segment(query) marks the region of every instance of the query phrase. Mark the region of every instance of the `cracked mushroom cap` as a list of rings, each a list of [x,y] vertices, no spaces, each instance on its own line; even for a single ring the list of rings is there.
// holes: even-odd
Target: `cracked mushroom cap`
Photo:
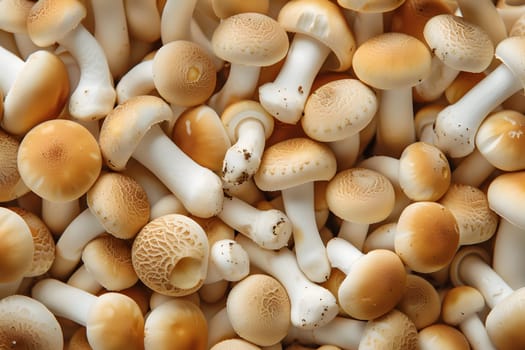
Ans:
[[[17,161],[19,172],[24,182],[31,190],[44,199],[54,202],[64,202],[76,199],[85,194],[94,183],[100,174],[102,163],[100,148],[96,140],[87,128],[76,122],[64,119],[54,119],[42,123],[31,129],[22,140],[20,144]]]
[[[17,160],[18,151],[20,143],[17,139],[1,130],[0,131],[0,202],[7,202],[18,198],[29,192],[30,190],[22,180],[18,169]]]
[[[359,344],[359,350],[388,350],[393,349],[414,350],[418,350],[418,332],[413,322],[403,313],[394,309],[386,314],[376,319],[370,321],[366,324],[362,338]]]
[[[259,168],[254,177],[254,181],[259,188],[264,191],[272,191],[285,189],[310,182],[317,181],[328,181],[335,175],[337,166],[335,156],[328,146],[312,140],[308,138],[293,138],[284,140],[270,146],[264,151]]]
[[[172,296],[183,296],[193,293],[201,287],[206,277],[208,264],[209,246],[207,236],[202,227],[195,221],[187,216],[176,214],[168,214],[150,221],[135,237],[132,248],[132,262],[139,278],[146,286],[159,293]]]

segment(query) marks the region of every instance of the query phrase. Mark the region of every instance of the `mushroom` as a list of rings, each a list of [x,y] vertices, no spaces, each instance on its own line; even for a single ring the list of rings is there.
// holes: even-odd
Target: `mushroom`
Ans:
[[[419,341],[419,350],[438,350],[442,349],[459,350],[467,350],[471,349],[468,341],[460,331],[453,327],[441,323],[437,323],[420,330],[418,335]]]
[[[160,10],[161,12],[160,31],[162,44],[165,44],[177,40],[187,40],[191,38],[190,27],[197,0],[180,1],[174,0],[166,0]]]
[[[155,90],[155,86],[152,77],[152,60],[155,55],[156,51],[152,51],[147,54],[124,74],[122,76],[116,84],[117,104],[121,104],[134,96],[144,95],[149,94]]]
[[[33,42],[39,46],[48,46],[57,42],[70,52],[77,62],[81,70],[80,79],[69,100],[69,113],[75,118],[83,120],[94,120],[103,118],[110,112],[114,105],[116,97],[113,81],[105,54],[100,44],[81,22],[86,16],[86,9],[81,1],[65,1],[41,0],[33,5],[27,19],[28,34]]]
[[[291,325],[290,316],[291,310],[290,301],[287,293],[283,286],[274,278],[270,276],[262,274],[253,274],[236,283],[228,294],[226,305],[228,317],[235,332],[242,338],[258,346],[270,346],[278,343],[285,338]]]
[[[293,233],[296,255],[299,266],[309,279],[315,282],[323,282],[329,277],[330,267],[326,254],[326,250],[320,238],[315,220],[314,207],[314,181],[329,181],[336,173],[336,160],[332,151],[325,145],[307,138],[294,138],[282,141],[266,148],[263,154],[260,166],[254,177],[256,185],[263,191],[270,191],[281,190],[285,211],[293,226]]]
[[[204,284],[211,284],[221,280],[232,281],[239,281],[245,278],[249,273],[250,268],[249,263],[249,258],[247,253],[242,247],[242,246],[232,239],[220,239],[211,244],[210,243],[210,248],[208,268]]]
[[[19,295],[11,295],[0,300],[0,347],[7,349],[30,349],[53,350],[62,349],[64,344],[62,328],[53,314],[40,302],[27,296]]]
[[[439,319],[441,312],[441,300],[438,293],[433,285],[426,279],[418,275],[409,273],[411,274],[407,274],[406,283],[406,287],[402,297],[396,307],[399,310],[409,317],[414,323],[416,329],[420,330],[435,323]]]
[[[161,15],[157,6],[157,0],[125,0],[124,3],[125,16],[127,21],[128,33],[131,38],[149,43],[154,42],[160,39],[161,19]]]
[[[121,293],[111,292],[96,296],[57,280],[49,278],[45,278],[36,283],[33,287],[31,293],[32,297],[43,304],[56,316],[71,320],[86,328],[88,341],[91,347],[95,349],[143,349],[144,343],[144,320],[141,310],[133,299]]]
[[[284,123],[295,124],[301,117],[306,100],[310,92],[315,77],[322,67],[330,70],[341,71],[347,70],[352,65],[352,57],[356,48],[355,41],[341,10],[336,3],[317,0],[300,0],[285,3],[280,10],[277,19],[280,25],[288,32],[294,34],[286,59],[275,80],[259,87],[259,99],[262,106],[273,116]]]
[[[484,29],[491,39],[494,45],[498,45],[503,40],[507,37],[507,32],[505,24],[502,17],[499,14],[494,3],[489,0],[478,1],[468,0],[457,0],[458,9],[465,20]]]
[[[397,222],[387,222],[376,227],[367,235],[363,245],[362,251],[365,253],[369,252],[374,249],[387,249],[393,251],[395,250],[394,245],[394,241]]]
[[[419,349],[418,344],[418,332],[413,322],[405,314],[400,311],[394,309],[386,314],[373,320],[368,321],[363,332],[362,338],[359,344],[358,350],[377,350],[398,349],[415,350]]]
[[[31,191],[30,190],[23,181],[18,170],[17,160],[17,156],[20,143],[16,138],[1,130],[0,131],[0,202],[7,202],[21,197]]]
[[[214,15],[221,19],[224,19],[236,14],[240,13],[253,12],[264,14],[268,14],[270,4],[270,0],[250,0],[246,1],[230,0],[208,0],[211,5]]]
[[[210,349],[211,350],[261,350],[261,348],[245,340],[232,338],[233,339],[229,339],[223,340],[213,345]]]

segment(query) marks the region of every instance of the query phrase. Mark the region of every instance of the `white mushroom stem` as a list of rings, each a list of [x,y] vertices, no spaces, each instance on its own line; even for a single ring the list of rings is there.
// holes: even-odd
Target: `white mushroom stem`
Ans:
[[[154,42],[160,38],[160,23],[161,19],[157,5],[157,0],[125,0],[124,10],[125,8],[125,16],[127,20],[129,35],[136,39],[147,42]]]
[[[153,62],[152,58],[140,62],[127,71],[118,82],[116,87],[116,91],[118,104],[121,104],[135,96],[144,95],[148,94],[155,89],[152,70]]]
[[[372,13],[356,12],[352,26],[357,46],[361,45],[365,41],[384,32],[383,23],[383,13]]]
[[[56,243],[56,254],[54,262],[50,269],[51,276],[60,279],[64,279],[72,273],[81,259],[82,250],[91,240],[104,233],[105,229],[88,207],[83,211],[69,224]]]
[[[67,281],[67,285],[68,284],[72,286],[83,290],[91,294],[96,294],[103,290],[103,286],[95,280],[93,276],[86,268],[84,264],[83,264],[71,275]]]
[[[172,193],[168,193],[150,206],[150,220],[160,217],[164,215],[177,213],[183,215],[188,215],[188,213],[178,198]]]
[[[462,184],[470,185],[475,187],[479,187],[496,169],[492,164],[491,165],[476,147],[471,153],[462,159],[452,172],[452,182]]]
[[[474,137],[482,122],[488,114],[509,97],[523,88],[520,82],[506,65],[500,64],[499,66],[466,93],[463,97],[453,104],[446,107],[437,115],[434,128],[434,144],[444,152],[453,157],[462,157],[471,153],[475,147]]]
[[[197,2],[197,0],[187,0],[183,1],[177,0],[167,0],[164,6],[161,16],[161,39],[163,44],[177,40],[190,40],[190,24],[193,17],[193,13]]]
[[[332,267],[334,267],[340,270],[345,274],[349,274],[350,271],[354,262],[364,255],[362,252],[346,240],[338,237],[334,237],[328,241],[327,246],[327,251],[328,257]]]
[[[278,251],[272,251],[263,249],[247,238],[239,234],[236,239],[248,253],[251,263],[278,280],[286,290],[290,300],[291,306],[291,323],[295,326],[304,329],[312,329],[324,326],[334,319],[338,312],[338,307],[335,298],[331,292],[324,288],[310,281],[299,268],[297,260],[292,252],[288,248],[283,248]]]
[[[233,240],[229,239],[224,239],[216,241],[211,247],[210,251],[208,268],[206,278],[204,282],[206,284],[214,283],[221,280],[232,281],[239,281],[248,275],[249,271],[249,258],[248,254],[240,244]]]
[[[80,204],[78,199],[64,202],[52,202],[43,198],[42,201],[42,219],[53,234],[61,234],[80,212]]]
[[[113,109],[116,98],[116,93],[113,85],[113,81],[104,51],[100,45],[90,32],[82,25],[79,25],[59,41],[59,42],[76,60],[80,68],[80,81],[70,97],[69,107],[69,111],[72,116],[79,119],[89,119],[93,120],[103,118]]]
[[[525,286],[525,254],[523,254],[525,247],[525,230],[514,225],[504,218],[501,217],[495,239],[492,266],[496,273],[500,275],[510,287],[516,290]]]
[[[10,51],[6,49],[2,46],[0,46],[0,69],[2,70],[2,74],[0,74],[0,88],[4,96],[8,93],[15,81],[17,76],[22,69],[24,65],[24,61],[19,57]]]
[[[223,340],[238,337],[228,317],[227,311],[226,307],[224,307],[214,314],[208,321],[208,349],[217,343]]]
[[[145,134],[131,156],[142,164],[158,177],[166,186],[173,193],[180,199],[186,209],[192,214],[204,218],[210,217],[219,213],[222,209],[223,193],[221,179],[209,169],[198,164],[183,152],[162,130],[157,123]]]
[[[122,173],[131,177],[139,183],[139,184],[144,190],[150,203],[151,209],[159,201],[171,193],[161,181],[152,173],[141,164],[134,160],[130,159],[127,164],[126,168]]]
[[[463,334],[464,334],[471,346],[475,350],[496,350],[489,337],[486,328],[484,324],[481,320],[478,314],[474,314],[458,324],[458,327]]]
[[[285,212],[293,225],[294,248],[300,268],[309,279],[314,282],[325,282],[329,277],[331,269],[324,244],[321,239],[315,218],[314,197],[314,184],[311,182],[305,184],[296,186],[281,191]]]
[[[354,165],[359,155],[360,143],[360,137],[358,132],[357,134],[345,138],[341,140],[326,143],[334,153],[336,157],[338,171],[350,168]]]
[[[224,190],[229,196],[233,196],[238,198],[252,205],[257,202],[264,200],[264,194],[256,185],[252,177],[246,181],[240,184],[235,184],[224,182],[223,185]]]
[[[329,54],[330,50],[327,46],[312,38],[304,34],[296,33],[293,39],[284,63],[277,77],[273,82],[262,85],[259,89],[259,100],[264,108],[277,119],[285,123],[294,124],[300,119],[308,96],[315,78]]]
[[[352,222],[347,220],[343,220],[340,227],[338,232],[337,237],[341,238],[350,243],[357,249],[360,251],[362,251],[364,243],[368,233],[369,224],[363,224]]]
[[[278,249],[287,245],[292,233],[292,225],[286,214],[277,209],[261,210],[235,197],[226,197],[223,202],[223,207],[221,212],[217,216],[225,223],[250,239],[262,247],[268,249]]]
[[[437,56],[433,55],[431,61],[431,67],[430,74],[419,84],[414,87],[418,95],[426,101],[433,101],[439,98],[458,75],[460,71],[456,69],[451,68],[442,62]]]

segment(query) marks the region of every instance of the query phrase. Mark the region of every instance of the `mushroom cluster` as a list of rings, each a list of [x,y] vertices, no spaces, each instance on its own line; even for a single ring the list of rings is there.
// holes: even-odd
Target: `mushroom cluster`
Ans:
[[[525,349],[525,96],[525,0],[5,0],[0,3],[0,349],[287,350]]]

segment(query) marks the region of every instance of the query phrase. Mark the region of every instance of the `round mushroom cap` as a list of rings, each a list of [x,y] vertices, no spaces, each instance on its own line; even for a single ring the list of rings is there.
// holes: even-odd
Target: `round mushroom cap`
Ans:
[[[327,142],[341,140],[357,134],[369,124],[376,113],[378,106],[377,97],[373,91],[357,79],[338,79],[329,82],[321,86],[312,93],[308,98],[305,105],[303,117],[301,119],[301,125],[305,133],[311,138],[318,141]]]
[[[525,288],[520,288],[497,304],[488,314],[485,323],[488,334],[492,342],[497,349],[502,350],[520,349],[525,347],[525,332],[523,332],[523,325],[525,321],[525,304],[523,301],[525,298]]]
[[[234,339],[227,339],[219,342],[214,345],[209,349],[211,350],[261,350],[261,348],[251,343],[241,339],[237,339],[233,338]]]
[[[289,46],[289,42],[287,34],[284,28],[274,19],[264,14],[253,12],[244,12],[233,15],[222,20],[213,33],[211,41],[214,53],[220,58],[233,64],[238,64],[261,67],[273,65],[281,60],[286,56]]]
[[[472,72],[476,73],[481,72],[488,68],[494,57],[494,46],[489,36],[482,28],[467,21],[461,17],[450,14],[442,14],[433,17],[428,20],[424,28],[424,37],[431,50],[444,64],[453,69],[460,71]]]
[[[41,302],[27,296],[19,295],[11,295],[0,300],[0,348],[5,349],[18,349],[51,350],[63,349],[63,333],[60,325],[55,317]]]
[[[369,0],[365,1],[361,0],[337,0],[337,3],[342,7],[353,11],[365,13],[381,13],[388,12],[394,10],[403,4],[406,0]]]
[[[438,293],[435,287],[426,279],[418,275],[412,274],[407,274],[407,279],[406,288],[402,298],[396,306],[396,308],[406,314],[414,323],[418,330],[428,326],[436,322],[441,314],[441,301]]]
[[[335,2],[320,0],[299,0],[286,2],[279,12],[277,19],[279,23],[287,32],[304,34],[314,38],[326,46],[332,51],[324,62],[324,68],[328,70],[339,71],[344,71],[350,68],[352,64],[352,58],[356,49],[356,43],[354,37],[344,16],[341,9]]]
[[[32,265],[34,250],[33,240],[31,232],[28,226],[22,217],[15,212],[4,207],[0,207],[0,283],[9,282],[14,281],[21,278],[30,271]]]
[[[129,297],[123,294],[114,292],[108,292],[99,296],[90,309],[87,317],[86,328],[88,341],[92,348],[97,349],[135,349],[139,350],[144,348],[144,317],[139,307],[135,301]]]
[[[489,185],[487,192],[487,197],[490,209],[514,225],[522,229],[525,229],[525,217],[522,210],[522,204],[525,199],[525,171],[517,171],[519,172],[504,173],[496,177]]]
[[[418,350],[418,332],[413,322],[403,313],[395,309],[376,319],[367,322],[363,334],[362,338],[359,344],[359,350],[388,350],[393,349],[414,350]]]
[[[0,130],[0,202],[7,202],[18,198],[29,192],[30,190],[22,180],[18,170],[17,159],[18,151],[20,143],[12,136]]]
[[[18,167],[22,180],[31,190],[44,199],[54,202],[64,202],[76,199],[85,194],[98,178],[102,165],[102,158],[100,149],[97,141],[87,128],[76,122],[64,119],[54,119],[42,123],[34,127],[25,135],[20,144],[17,161]]]
[[[372,224],[383,220],[387,218],[393,210],[395,202],[395,194],[393,186],[387,177],[373,170],[355,167],[338,172],[329,182],[326,189],[326,199],[329,210],[342,219],[361,224]]]
[[[338,292],[338,298],[341,308],[349,315],[354,318],[364,320],[371,320],[379,317],[387,313],[395,307],[401,299],[405,291],[406,281],[406,272],[402,261],[394,252],[384,249],[375,249],[364,255],[357,260],[352,264],[350,272],[340,285]]]
[[[182,296],[191,294],[201,287],[206,277],[208,264],[209,248],[207,236],[202,227],[194,220],[186,216],[178,214],[168,214],[152,220],[138,233],[134,240],[132,248],[132,263],[139,278],[146,286],[159,293],[171,296]]]
[[[32,41],[37,45],[41,47],[49,46],[59,41],[68,33],[77,27],[86,16],[87,12],[81,1],[75,0],[40,0],[32,6],[27,19],[27,27],[28,33]]]
[[[192,302],[184,299],[172,299],[161,304],[151,310],[146,319],[144,333],[144,345],[146,349],[165,350],[173,349],[188,350],[203,350],[207,349],[208,334],[208,327],[206,319],[200,308]]]
[[[136,180],[129,176],[114,172],[108,172],[100,175],[96,182],[87,193],[86,199],[90,210],[107,232],[118,238],[125,239],[133,238],[142,227],[149,221],[150,213],[150,206],[146,192]]]
[[[421,82],[430,74],[431,64],[431,56],[430,52],[424,43],[412,36],[406,34],[395,32],[388,32],[370,38],[359,46],[356,51],[353,58],[353,69],[358,78],[365,83],[373,87],[386,90],[391,89],[414,86]]]
[[[263,127],[266,139],[270,137],[274,129],[274,119],[262,106],[259,102],[248,100],[241,100],[228,105],[221,115],[221,120],[227,133],[232,143],[236,142],[238,138],[238,127],[244,120],[251,119],[259,121]]]
[[[262,274],[253,274],[243,279],[234,286],[230,291],[228,295],[226,304],[228,317],[231,324],[236,333],[242,338],[260,346],[270,346],[279,343],[287,334],[291,324],[290,314],[291,310],[290,301],[286,291],[282,285],[274,278],[270,276]]]
[[[182,40],[177,40],[165,44],[157,51],[153,59],[153,66],[152,70],[154,85],[161,97],[170,103],[183,107],[195,106],[205,102],[211,96],[215,89],[216,83],[216,70],[212,59],[208,53],[199,45],[193,42]],[[178,64],[172,64],[175,60]]]
[[[436,202],[429,202],[423,201],[409,204],[401,213],[397,223],[394,241],[395,251],[407,266],[411,269],[417,272],[426,273],[438,271],[448,265],[452,260],[459,246],[459,228],[456,220],[452,213],[444,206]]]
[[[284,140],[267,147],[263,154],[259,168],[253,177],[256,184],[262,191],[272,191],[285,189],[310,182],[317,181],[328,181],[335,175],[337,166],[335,155],[327,145],[312,140],[308,138],[299,137]]]
[[[521,54],[525,49],[525,36],[511,36],[513,37],[508,37],[500,41],[496,47],[495,52],[495,57],[501,61],[514,75],[517,80],[520,81],[521,85],[525,88],[525,62],[521,59]]]
[[[485,306],[485,301],[483,296],[477,289],[470,286],[463,285],[455,287],[447,291],[442,302],[442,318],[444,322],[453,326],[458,325],[475,314],[483,310]]]
[[[455,328],[444,324],[437,323],[420,330],[419,335],[419,345],[418,349],[423,350],[439,350],[443,349],[456,350],[467,350],[471,349],[468,341],[462,332]]]
[[[517,111],[511,110],[504,110],[492,114],[485,118],[478,130],[475,140],[477,148],[487,161],[500,170],[509,171],[516,171],[525,169],[525,155],[523,151],[525,148],[525,137],[522,137],[525,132],[525,115]]]

